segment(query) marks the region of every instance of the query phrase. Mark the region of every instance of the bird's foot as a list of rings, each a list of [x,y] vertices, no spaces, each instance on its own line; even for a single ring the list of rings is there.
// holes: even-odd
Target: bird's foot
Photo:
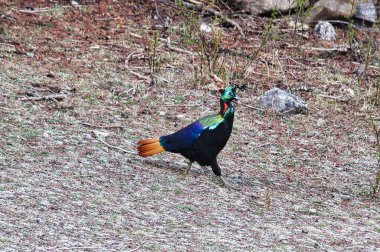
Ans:
[[[183,175],[189,175],[192,164],[192,162],[190,162],[189,165],[183,173]]]
[[[234,186],[229,182],[225,180],[222,176],[220,176],[221,180],[222,180],[223,184],[226,188],[230,188],[236,190],[238,190],[238,188]]]

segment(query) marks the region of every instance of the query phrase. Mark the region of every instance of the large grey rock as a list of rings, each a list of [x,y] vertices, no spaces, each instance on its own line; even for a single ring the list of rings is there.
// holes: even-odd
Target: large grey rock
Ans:
[[[307,23],[312,24],[317,22],[321,20],[327,20],[343,18],[349,18],[351,17],[353,13],[352,9],[352,5],[349,0],[320,0],[312,7],[309,15],[307,16],[306,21]]]
[[[372,2],[362,2],[357,5],[355,15],[354,13],[354,17],[368,22],[375,23],[377,19],[376,9],[374,3]]]
[[[273,88],[262,95],[259,100],[258,105],[264,108],[272,108],[276,113],[290,114],[307,113],[308,105],[300,98],[296,96],[278,88]]]
[[[311,9],[310,14],[306,17],[306,22],[310,24],[323,20],[342,19],[348,19],[352,17],[374,23],[377,19],[376,8],[374,4],[371,0],[362,1],[342,0],[319,0]]]
[[[314,30],[315,34],[322,40],[325,40],[330,41],[335,40],[336,33],[334,28],[329,22],[323,21],[319,21]]]
[[[253,14],[258,15],[268,13],[276,9],[277,11],[282,12],[287,12],[292,9],[294,9],[297,5],[297,1],[291,0],[237,0],[232,0],[228,2],[232,2],[235,6],[239,6],[240,9],[247,11]],[[308,5],[308,0],[307,2],[307,7]]]

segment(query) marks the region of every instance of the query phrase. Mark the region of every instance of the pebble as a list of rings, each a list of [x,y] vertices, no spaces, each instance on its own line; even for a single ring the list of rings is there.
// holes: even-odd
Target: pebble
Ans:
[[[326,121],[322,118],[318,118],[317,121],[317,127],[321,127],[321,126],[325,125]]]
[[[309,208],[309,213],[312,214],[316,214],[317,212],[317,210],[313,208],[311,208],[310,210]]]

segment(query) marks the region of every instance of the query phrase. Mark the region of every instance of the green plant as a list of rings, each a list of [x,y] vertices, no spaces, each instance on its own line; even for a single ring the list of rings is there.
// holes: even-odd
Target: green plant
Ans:
[[[367,108],[367,113],[369,121],[372,127],[375,137],[376,140],[375,147],[376,150],[375,157],[377,161],[377,171],[375,175],[374,183],[372,186],[372,198],[375,198],[378,192],[379,192],[380,184],[380,128],[377,124],[374,114],[368,109]]]
[[[375,44],[375,34],[372,32],[366,42],[359,45],[359,54],[361,54],[360,59],[364,59],[364,68],[362,73],[358,77],[357,82],[359,86],[367,86],[370,91],[374,84],[375,90],[371,95],[371,96],[367,98],[366,102],[368,106],[366,111],[369,124],[375,137],[376,141],[374,146],[376,151],[375,154],[375,158],[377,161],[377,170],[375,174],[374,182],[372,186],[372,190],[371,194],[372,198],[375,198],[379,191],[380,187],[380,127],[378,121],[377,121],[380,115],[378,109],[380,106],[380,77],[378,76],[374,79],[373,84],[370,80],[367,75],[367,70],[371,64],[376,64],[380,63],[379,54],[376,49]],[[374,26],[374,27],[378,27],[379,21],[378,19]]]
[[[155,84],[155,76],[157,73],[158,66],[158,62],[156,58],[157,56],[158,36],[158,32],[154,30],[153,37],[149,42],[148,46],[149,52],[149,65],[151,81],[151,84]]]
[[[348,24],[348,42],[350,50],[352,50],[354,48],[355,42],[355,37],[354,39],[355,32],[354,27],[353,20],[351,19]]]
[[[305,22],[305,18],[308,13],[307,9],[308,1],[306,0],[294,0],[293,5],[295,2],[295,17],[294,24],[295,22],[294,29],[294,36],[296,35],[298,26],[298,23],[300,23],[301,31],[303,31],[304,26]]]
[[[185,31],[182,35],[184,36],[185,40],[182,41],[183,43],[191,45],[198,44],[198,40],[195,35],[198,31],[198,27],[199,19],[196,12],[188,9],[185,7],[182,0],[175,0],[175,4],[178,6],[180,11],[180,15],[184,17],[184,25],[183,27]]]
[[[192,212],[196,210],[195,209],[193,206],[184,204],[180,204],[179,207],[180,209]]]
[[[351,7],[350,16],[347,18],[349,19],[348,26],[348,41],[350,50],[353,50],[355,46],[355,27],[354,22],[352,18],[353,15],[355,10],[355,1],[353,0],[349,0],[350,5],[351,3]]]
[[[268,41],[271,35],[273,30],[273,26],[275,18],[278,16],[279,12],[275,9],[274,11],[273,9],[271,16],[269,20],[269,24],[267,25],[266,30],[261,40],[261,42],[257,50],[255,50],[250,58],[250,61],[243,67],[242,71],[241,71],[236,74],[236,78],[241,79],[241,78],[245,78],[247,74],[247,70],[256,59],[259,54]]]
[[[199,31],[200,43],[200,48],[198,52],[198,53],[201,59],[201,70],[203,70],[203,64],[206,60],[207,64],[208,72],[211,73],[215,73],[215,72],[217,68],[217,62],[219,58],[219,48],[222,36],[222,35],[221,31],[217,30],[213,31],[210,36],[204,32],[203,31]],[[222,67],[220,65],[219,72]]]
[[[8,31],[3,27],[0,27],[0,35],[4,36],[5,38],[8,34]]]
[[[271,189],[269,188],[267,188],[265,200],[265,208],[268,210],[270,210],[271,206],[271,200],[272,202],[271,197]]]

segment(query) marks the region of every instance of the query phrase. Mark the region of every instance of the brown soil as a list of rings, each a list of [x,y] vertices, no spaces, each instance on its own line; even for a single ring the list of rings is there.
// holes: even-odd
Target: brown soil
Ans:
[[[244,104],[254,106],[259,95],[275,86],[290,90],[308,103],[310,109],[307,115],[283,116],[237,104],[234,128],[230,141],[218,158],[226,179],[239,190],[224,188],[209,169],[194,165],[189,175],[184,175],[185,159],[178,155],[167,153],[144,159],[135,154],[135,143],[140,139],[168,134],[200,117],[218,111],[218,97],[207,89],[208,78],[200,78],[199,55],[192,56],[183,50],[197,52],[201,46],[186,36],[189,24],[178,8],[168,1],[159,1],[160,18],[172,17],[173,21],[168,30],[160,29],[160,19],[152,19],[155,10],[153,1],[81,1],[79,7],[73,7],[64,0],[55,5],[49,1],[0,1],[0,251],[42,250],[53,251],[241,251],[372,251],[380,249],[380,219],[379,198],[369,198],[377,167],[375,139],[365,108],[379,72],[379,67],[369,67],[365,79],[358,83],[356,72],[364,60],[352,53],[322,51],[314,48],[333,48],[347,43],[347,31],[339,29],[337,42],[331,43],[319,42],[312,34],[306,38],[292,33],[286,25],[288,16],[275,21],[272,35],[248,70],[248,78],[231,80],[250,86],[248,90],[239,94]],[[236,29],[219,26],[222,37],[219,47],[220,59],[234,72],[241,70],[262,40],[270,19],[246,17],[238,20],[247,36],[243,39]],[[159,38],[155,54],[156,75],[155,84],[150,82],[152,42],[156,31]],[[32,100],[37,97],[56,94],[65,95],[63,100]],[[175,49],[167,47],[163,40],[169,36]],[[107,146],[98,137],[110,144],[124,148],[126,152]],[[203,20],[209,22],[212,16]]]

